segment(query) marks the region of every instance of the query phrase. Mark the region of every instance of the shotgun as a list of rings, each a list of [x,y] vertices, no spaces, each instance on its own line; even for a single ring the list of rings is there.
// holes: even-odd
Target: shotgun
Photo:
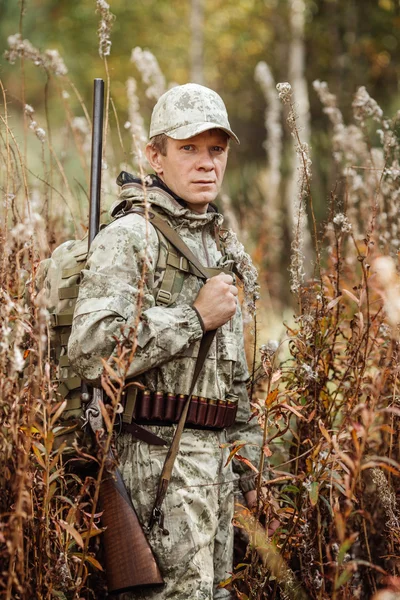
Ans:
[[[112,473],[106,471],[101,482],[100,493],[100,507],[102,511],[102,524],[105,528],[103,540],[105,559],[105,568],[108,590],[111,595],[141,587],[158,586],[163,584],[163,580],[151,548],[140,523],[134,507],[119,471],[115,469]],[[88,248],[99,231],[103,132],[104,83],[103,79],[94,79],[92,144],[90,190],[89,235]],[[96,436],[96,431],[104,430],[100,408],[103,393],[101,389],[95,388],[90,393],[91,400],[86,407],[85,416]],[[164,441],[154,436],[152,443],[160,444]],[[113,458],[111,454],[109,463],[113,464]],[[82,393],[88,393],[88,389],[82,389]]]

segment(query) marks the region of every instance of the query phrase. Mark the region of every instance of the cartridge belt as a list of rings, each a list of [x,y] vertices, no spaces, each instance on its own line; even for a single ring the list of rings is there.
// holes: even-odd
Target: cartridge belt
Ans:
[[[129,423],[133,422],[143,425],[169,425],[178,423],[188,395],[159,392],[153,392],[149,390],[139,390],[135,389],[135,395],[133,407],[127,419],[125,411],[123,419],[123,429],[129,432]],[[196,396],[192,396],[185,426],[192,428],[221,429],[231,426],[235,421],[237,409],[237,402],[226,400],[215,400]],[[131,400],[128,395],[126,409]]]

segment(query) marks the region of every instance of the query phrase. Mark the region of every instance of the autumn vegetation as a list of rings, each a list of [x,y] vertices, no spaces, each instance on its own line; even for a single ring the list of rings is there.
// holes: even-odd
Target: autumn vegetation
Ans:
[[[267,168],[255,162],[236,166],[221,197],[221,209],[252,255],[260,273],[261,293],[254,319],[246,323],[246,338],[252,375],[249,387],[254,415],[264,435],[258,463],[250,466],[257,475],[258,506],[249,512],[239,495],[235,523],[242,546],[233,572],[224,584],[240,599],[300,600],[397,600],[400,596],[400,513],[399,509],[400,445],[399,428],[400,300],[399,253],[400,149],[400,111],[385,115],[395,102],[381,106],[360,83],[345,109],[319,75],[308,86],[326,136],[313,134],[302,88],[274,79],[270,64],[260,60],[253,64],[248,93],[262,97],[266,137]],[[104,415],[108,429],[93,456],[77,445],[72,454],[56,442],[66,406],[54,391],[50,317],[36,280],[41,260],[63,241],[84,236],[87,225],[91,130],[91,99],[68,69],[69,57],[53,49],[41,50],[22,34],[26,5],[21,1],[20,22],[9,32],[5,59],[15,81],[0,83],[0,216],[0,595],[7,600],[53,599],[74,600],[106,597],[101,560],[101,526],[97,498],[102,470],[111,468],[108,451],[113,444],[113,425],[125,380],[112,381],[106,371],[103,382],[112,401]],[[145,172],[146,109],[175,79],[165,74],[153,52],[136,45],[130,55],[137,74],[114,88],[111,56],[112,30],[118,24],[105,0],[96,0],[91,8],[97,12],[101,74],[106,83],[106,116],[102,187],[103,222],[116,193],[115,178],[119,171]],[[37,71],[44,80],[40,107],[34,106],[30,85]],[[120,372],[135,355],[120,348]],[[231,448],[230,460],[240,460],[240,439]],[[319,146],[319,156],[315,158],[309,144],[314,138]],[[52,124],[52,110],[59,116],[56,129]],[[291,16],[289,1],[282,17]],[[305,72],[292,76],[300,83]]]

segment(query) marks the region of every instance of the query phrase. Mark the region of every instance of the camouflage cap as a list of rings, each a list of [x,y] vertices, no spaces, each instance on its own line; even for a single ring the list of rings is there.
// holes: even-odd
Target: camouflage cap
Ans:
[[[153,110],[151,121],[149,138],[163,133],[174,139],[187,139],[208,130],[216,128],[223,130],[239,145],[239,138],[231,130],[225,105],[221,97],[211,89],[194,83],[189,83],[184,85],[173,87],[160,97]]]

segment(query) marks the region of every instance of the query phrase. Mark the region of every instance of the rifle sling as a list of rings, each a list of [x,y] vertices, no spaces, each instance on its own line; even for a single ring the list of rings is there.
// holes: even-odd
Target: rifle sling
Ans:
[[[167,491],[173,468],[179,449],[181,437],[185,424],[193,392],[198,378],[203,366],[209,350],[216,334],[216,330],[205,332],[201,341],[198,355],[188,396],[179,421],[170,447],[167,453],[159,481],[156,497],[150,517],[148,531],[150,531],[156,522],[162,528],[164,533],[168,533],[163,526],[164,515],[161,508]],[[147,215],[150,221],[167,239],[191,264],[194,269],[195,274],[203,279],[207,279],[215,275],[215,269],[209,270],[201,264],[198,259],[185,243],[176,231],[164,220],[152,212],[147,210]],[[141,207],[136,207],[128,212],[135,212],[146,216],[146,211]]]
[[[156,522],[162,528],[164,533],[168,534],[168,531],[164,529],[163,524],[164,517],[161,507],[167,492],[168,487],[176,457],[179,451],[180,442],[195,385],[215,336],[216,330],[205,332],[201,341],[199,351],[189,392],[184,408],[176,429],[172,442],[165,459],[162,471],[160,477],[156,497],[150,517],[148,531],[150,531]]]

